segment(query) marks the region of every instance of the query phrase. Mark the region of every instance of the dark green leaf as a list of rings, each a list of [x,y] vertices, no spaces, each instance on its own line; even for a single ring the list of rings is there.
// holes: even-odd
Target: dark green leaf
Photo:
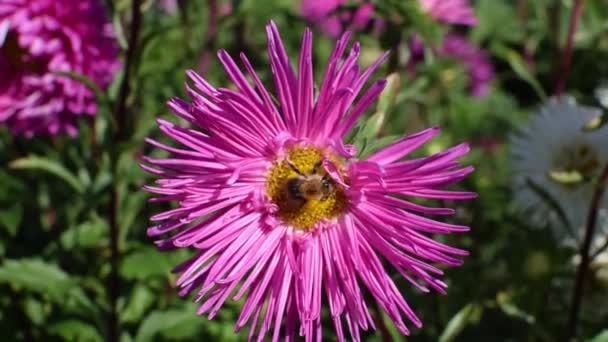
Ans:
[[[131,292],[130,297],[126,306],[121,315],[122,320],[125,322],[137,322],[141,321],[146,310],[156,301],[157,295],[147,287],[142,284],[138,284]]]
[[[102,337],[94,326],[79,320],[66,320],[50,325],[48,328],[51,334],[59,336],[66,341],[103,341]]]
[[[512,300],[512,296],[508,293],[503,291],[498,293],[496,299],[497,303],[504,313],[508,315],[522,320],[529,324],[535,323],[535,317],[527,313],[517,306]]]
[[[440,342],[446,342],[453,341],[462,331],[469,324],[475,322],[479,320],[483,312],[483,307],[477,304],[471,303],[464,306],[461,310],[456,313],[448,323],[441,335],[439,339]]]
[[[55,265],[36,259],[20,259],[18,260],[6,260],[4,264],[0,267],[0,283],[7,283],[16,288],[30,291],[38,293],[55,303],[61,304],[62,308],[68,312],[80,314],[87,317],[94,318],[98,311],[97,307],[95,306],[78,285],[75,280],[70,278],[66,273]]]
[[[377,112],[370,117],[366,120],[364,125],[358,138],[363,139],[370,140],[375,138],[380,132],[384,124],[386,117],[385,112]]]
[[[196,315],[191,305],[187,305],[185,310],[175,310],[157,311],[153,312],[145,318],[140,326],[135,339],[136,342],[150,341],[161,335],[165,337],[178,338],[182,338],[195,335],[199,330],[204,322],[206,322],[205,318]]]
[[[84,187],[76,176],[62,165],[55,161],[44,157],[32,155],[28,157],[23,158],[12,161],[9,165],[11,168],[18,169],[28,169],[45,171],[54,175],[62,179],[76,191],[79,193],[84,193]]]
[[[399,74],[395,73],[389,74],[386,79],[387,83],[383,91],[378,100],[377,112],[387,113],[387,117],[391,113],[396,101],[397,96],[400,90],[400,84],[401,80]]]
[[[542,87],[539,81],[534,77],[525,61],[517,51],[504,47],[500,46],[495,49],[497,53],[501,55],[508,62],[512,69],[519,78],[528,83],[535,91],[538,97],[542,100],[546,100],[547,96]]]
[[[359,158],[364,158],[368,156],[382,148],[397,140],[401,136],[395,135],[390,135],[392,136],[387,136],[379,138],[374,139],[368,142],[366,139],[366,143],[360,150],[358,154]]]
[[[60,238],[62,244],[65,248],[70,249],[76,247],[89,248],[99,246],[107,243],[107,234],[109,230],[107,222],[97,216],[93,216],[90,220],[79,224],[65,231]]]
[[[6,260],[0,268],[0,283],[8,283],[15,287],[45,294],[52,298],[56,299],[63,298],[70,285],[70,280],[67,274],[55,265],[36,259],[20,259],[18,260]]]
[[[0,225],[4,227],[13,238],[17,234],[17,230],[22,220],[23,214],[23,207],[21,203],[17,202],[9,208],[5,210],[0,210]]]
[[[33,298],[29,297],[24,299],[23,308],[24,311],[28,317],[33,323],[37,325],[41,325],[45,321],[47,314],[44,307],[43,303]]]
[[[125,256],[121,265],[120,271],[125,278],[134,279],[143,279],[155,276],[169,276],[172,265],[168,261],[167,257],[153,247],[143,247]]]

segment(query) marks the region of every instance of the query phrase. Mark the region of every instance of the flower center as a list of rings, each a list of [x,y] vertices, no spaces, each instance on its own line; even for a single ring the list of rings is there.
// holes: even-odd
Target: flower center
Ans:
[[[563,148],[562,152],[554,161],[554,173],[576,175],[576,177],[569,177],[582,180],[591,178],[597,175],[600,165],[598,157],[595,151],[590,147],[584,144],[576,144],[576,145]]]
[[[312,147],[296,147],[288,150],[285,159],[275,161],[269,171],[267,178],[266,190],[269,197],[279,208],[278,215],[283,221],[295,228],[306,231],[312,229],[315,224],[324,219],[331,219],[341,214],[346,206],[347,200],[342,188],[328,175],[322,165],[325,155],[322,150]],[[339,167],[339,160],[333,156],[326,156]]]

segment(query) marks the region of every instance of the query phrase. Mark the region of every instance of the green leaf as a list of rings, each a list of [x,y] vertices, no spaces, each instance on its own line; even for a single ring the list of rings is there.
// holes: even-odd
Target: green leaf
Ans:
[[[135,220],[140,213],[145,204],[149,196],[149,194],[145,192],[141,192],[133,193],[123,197],[123,202],[121,206],[125,210],[121,210],[119,214],[119,225],[121,228],[121,239],[125,239],[127,234],[130,230],[131,226],[134,224]]]
[[[66,312],[77,314],[87,318],[99,320],[100,310],[99,302],[93,303],[80,286],[74,282],[72,282],[69,289],[62,299],[58,301],[58,302]]]
[[[387,114],[390,114],[395,104],[397,96],[399,93],[401,80],[399,74],[395,73],[391,73],[386,79],[387,83],[383,91],[378,100],[377,112],[382,112]]]
[[[400,135],[391,135],[383,137],[374,139],[370,141],[366,140],[364,142],[366,143],[359,149],[358,156],[360,158],[364,158],[370,155],[383,147],[384,147],[401,137]]]
[[[113,19],[113,26],[115,35],[117,40],[119,44],[123,50],[127,50],[128,44],[125,33],[122,23],[121,18],[119,11],[117,11],[114,16]],[[119,2],[119,4],[125,2],[123,1],[124,2]]]
[[[376,112],[370,117],[366,120],[364,125],[358,138],[361,139],[367,139],[367,140],[375,138],[380,132],[386,120],[386,116],[385,112]]]
[[[529,324],[535,323],[535,317],[529,314],[522,310],[514,303],[513,303],[511,294],[503,291],[498,293],[496,299],[497,304],[501,308],[503,312],[509,316],[517,318],[522,320]]]
[[[102,337],[94,326],[79,320],[72,320],[74,319],[62,321],[51,325],[48,328],[49,333],[59,336],[66,341],[103,341]]]
[[[30,321],[37,325],[43,324],[47,316],[45,310],[43,303],[31,297],[25,297],[23,304],[23,310],[26,314]]]
[[[168,276],[172,267],[167,258],[159,251],[151,247],[143,247],[125,256],[120,267],[120,272],[125,278],[132,279],[144,279],[155,276]]]
[[[547,96],[542,87],[540,83],[532,74],[525,61],[517,51],[501,46],[500,46],[495,49],[497,53],[507,60],[512,69],[519,78],[526,82],[533,88],[537,95],[542,101],[546,100]]]
[[[96,215],[89,220],[71,228],[62,233],[60,240],[64,248],[71,249],[75,247],[91,248],[105,244],[107,241],[108,223]]]
[[[78,193],[84,193],[84,187],[80,182],[77,176],[57,162],[44,157],[32,155],[27,157],[22,158],[12,161],[8,166],[15,169],[28,169],[45,171],[54,175],[62,179]]]
[[[499,42],[521,42],[524,35],[525,26],[519,21],[514,19],[518,17],[514,7],[506,2],[491,0],[477,0],[475,8],[479,24],[472,30],[472,36],[474,41],[479,42],[483,40],[491,40]]]
[[[433,44],[440,42],[442,35],[442,27],[435,19],[431,17],[427,11],[423,10],[417,1],[396,1],[394,4],[395,8],[409,20],[414,28],[416,33],[422,37],[424,41]],[[386,8],[385,12],[387,16],[394,14],[389,12],[394,12],[394,9]],[[376,3],[380,4],[383,3],[379,1]]]
[[[608,330],[604,330],[590,340],[589,342],[608,342]]]
[[[124,322],[137,322],[141,321],[145,312],[157,299],[157,295],[147,287],[141,284],[137,284],[131,292],[131,294],[127,304],[122,313],[121,317]]]
[[[22,220],[23,216],[23,207],[20,202],[16,202],[13,206],[5,210],[0,210],[0,225],[4,227],[8,231],[9,235],[13,237],[17,234],[17,230]]]
[[[361,130],[361,125],[356,125],[348,134],[344,140],[344,143],[347,144],[353,144],[357,138],[358,135]]]
[[[20,259],[18,260],[6,260],[4,264],[0,267],[0,283],[8,283],[16,287],[45,294],[54,299],[64,299],[63,297],[70,285],[70,280],[67,274],[55,265],[47,263],[37,259]]]
[[[14,202],[14,196],[25,191],[25,186],[22,179],[14,176],[6,171],[6,169],[0,169],[0,189],[3,189],[0,192],[0,201]]]
[[[428,77],[424,75],[420,75],[420,76],[416,78],[413,82],[407,84],[402,91],[398,93],[395,102],[397,103],[401,103],[411,98],[414,98],[422,94],[425,88],[431,83]]]
[[[453,341],[464,329],[468,324],[473,323],[479,321],[483,312],[483,307],[478,304],[470,303],[465,306],[453,316],[442,333],[439,339],[440,342],[446,342]]]
[[[174,339],[187,337],[195,335],[201,328],[204,318],[196,315],[191,305],[187,305],[185,310],[175,310],[157,311],[153,312],[145,318],[140,326],[135,339],[136,342],[153,341],[154,337],[160,335],[164,337]]]

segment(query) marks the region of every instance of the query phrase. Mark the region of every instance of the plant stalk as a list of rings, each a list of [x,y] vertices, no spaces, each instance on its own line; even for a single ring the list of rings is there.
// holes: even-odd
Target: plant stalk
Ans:
[[[559,96],[565,91],[566,83],[571,66],[573,50],[573,45],[574,37],[578,23],[583,11],[585,0],[576,0],[573,11],[571,15],[567,34],[566,45],[562,53],[560,64],[556,71],[554,95]]]
[[[568,322],[567,328],[566,341],[571,341],[576,335],[577,325],[584,291],[583,290],[586,277],[591,259],[590,251],[599,212],[602,200],[608,181],[608,163],[604,168],[596,186],[592,197],[588,214],[587,219],[583,244],[580,251],[581,259],[576,272],[575,285],[573,290]]]
[[[121,142],[126,140],[132,132],[127,114],[128,100],[131,90],[130,81],[136,61],[141,20],[141,0],[131,0],[131,14],[129,38],[126,54],[123,78],[120,85],[120,89],[114,110],[114,117],[116,123],[110,156],[113,179],[111,191],[109,219],[110,227],[110,273],[108,281],[108,289],[110,305],[110,310],[108,320],[108,342],[119,342],[121,332],[118,308],[118,302],[121,287],[119,274],[120,252],[119,240],[120,230],[118,218],[120,201],[118,187],[118,169],[117,165],[120,151],[119,146]]]

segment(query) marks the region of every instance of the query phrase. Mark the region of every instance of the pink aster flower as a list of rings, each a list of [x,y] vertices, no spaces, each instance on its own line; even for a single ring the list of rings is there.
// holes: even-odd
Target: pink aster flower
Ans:
[[[340,7],[348,4],[348,0],[303,0],[301,6],[301,12],[304,18],[315,24],[327,35],[333,37],[338,37],[346,30],[363,30],[371,24],[374,32],[380,31],[384,25],[382,21],[373,17],[374,11],[374,7],[372,3],[364,1],[357,1],[357,3],[362,2],[359,6],[355,8],[343,9]]]
[[[159,195],[152,201],[177,203],[177,207],[151,217],[159,223],[148,229],[148,236],[159,238],[156,244],[163,250],[186,248],[198,251],[193,257],[175,268],[181,295],[193,293],[200,306],[198,313],[214,318],[227,299],[244,301],[235,329],[249,325],[249,338],[261,340],[270,332],[274,341],[282,337],[291,342],[298,334],[308,341],[321,340],[321,307],[328,304],[338,341],[360,340],[360,330],[376,329],[364,291],[369,294],[403,334],[410,334],[403,317],[418,327],[423,324],[410,307],[386,269],[388,265],[423,293],[434,290],[444,294],[447,286],[440,278],[443,272],[437,265],[458,266],[466,252],[433,240],[432,235],[467,231],[469,227],[436,221],[426,215],[453,215],[454,209],[428,207],[409,200],[413,198],[461,200],[475,197],[474,193],[441,189],[462,179],[472,171],[472,167],[461,167],[457,160],[469,150],[465,143],[428,157],[402,159],[439,133],[436,127],[406,136],[363,159],[356,158],[355,146],[343,144],[344,138],[383,89],[387,81],[378,80],[359,96],[367,81],[387,54],[363,71],[356,65],[361,48],[357,42],[344,57],[350,33],[338,40],[329,60],[317,95],[314,90],[312,62],[312,34],[308,29],[304,32],[297,71],[293,70],[274,22],[267,26],[269,56],[275,91],[274,97],[259,78],[245,55],[240,55],[247,77],[225,50],[218,51],[219,59],[236,88],[216,88],[194,72],[188,72],[194,86],[187,88],[191,101],[173,98],[167,105],[180,117],[191,124],[189,128],[158,119],[160,131],[183,146],[173,147],[148,138],[148,143],[171,154],[168,158],[145,157],[143,168],[160,178],[146,190]]]
[[[452,24],[470,25],[472,26],[477,25],[478,22],[472,7],[469,3],[469,0],[419,0],[420,6],[434,18],[439,21]]]
[[[77,132],[76,118],[82,115],[93,115],[96,111],[96,103],[94,93],[83,83],[56,73],[61,72],[72,72],[86,76],[103,88],[109,84],[120,65],[117,56],[119,50],[101,2],[92,0],[73,1],[69,0],[7,0],[0,3],[0,104],[0,123],[6,124],[14,134],[20,134],[30,137],[37,134],[56,134],[64,132],[74,136]]]

